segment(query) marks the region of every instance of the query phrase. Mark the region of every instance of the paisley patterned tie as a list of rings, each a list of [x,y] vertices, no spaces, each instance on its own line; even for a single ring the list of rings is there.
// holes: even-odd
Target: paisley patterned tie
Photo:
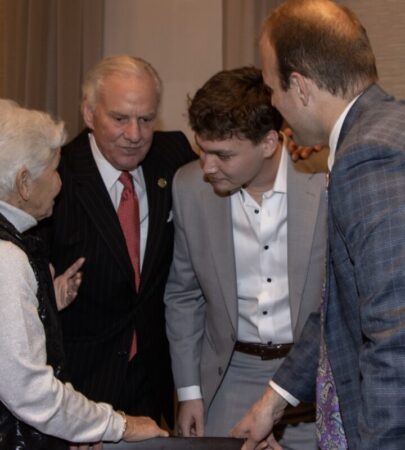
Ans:
[[[317,378],[317,402],[316,419],[318,443],[321,450],[344,450],[348,448],[340,413],[339,404],[332,372],[328,358],[324,339],[322,337],[321,342],[320,362],[319,362]]]
[[[348,449],[347,441],[344,431],[340,412],[339,403],[332,371],[328,357],[325,338],[325,319],[327,306],[326,283],[324,283],[321,304],[321,330],[320,359],[318,368],[316,388],[317,407],[316,410],[316,422],[318,445],[321,450],[344,450]],[[329,254],[329,244],[328,246],[327,255]]]

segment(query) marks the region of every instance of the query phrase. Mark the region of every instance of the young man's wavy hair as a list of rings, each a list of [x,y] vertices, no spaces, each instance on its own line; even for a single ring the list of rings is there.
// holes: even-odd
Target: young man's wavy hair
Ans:
[[[243,67],[238,69],[221,71],[209,79],[196,93],[190,101],[188,110],[190,126],[194,132],[205,139],[212,140],[222,140],[235,137],[248,139],[255,144],[261,142],[268,132],[272,130],[279,131],[282,123],[282,118],[278,111],[271,104],[271,90],[264,84],[261,71],[253,67]]]

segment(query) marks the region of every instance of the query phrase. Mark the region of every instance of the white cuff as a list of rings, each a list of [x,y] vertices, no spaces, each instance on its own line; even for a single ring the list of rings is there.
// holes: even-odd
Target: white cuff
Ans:
[[[196,385],[192,386],[190,386],[177,389],[177,393],[178,401],[184,401],[197,399],[201,399],[202,397],[200,386]]]
[[[280,395],[289,403],[293,406],[297,406],[300,402],[300,401],[285,390],[278,385],[272,381],[269,382],[270,387]]]

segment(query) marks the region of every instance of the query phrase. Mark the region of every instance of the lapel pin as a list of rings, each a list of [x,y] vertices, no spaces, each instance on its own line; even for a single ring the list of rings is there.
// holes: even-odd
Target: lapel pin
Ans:
[[[159,178],[157,183],[160,188],[165,188],[167,185],[167,180],[164,178]]]

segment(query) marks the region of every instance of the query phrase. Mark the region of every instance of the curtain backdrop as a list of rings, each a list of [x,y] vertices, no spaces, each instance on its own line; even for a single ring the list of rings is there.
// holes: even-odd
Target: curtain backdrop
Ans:
[[[80,98],[80,87],[83,73],[102,56],[104,14],[103,13],[103,0],[0,0],[1,40],[0,59],[0,97],[10,98],[25,106],[45,110],[66,121],[69,137],[73,136],[83,127],[79,110]]]
[[[372,0],[338,0],[336,1],[348,7],[356,13],[367,30],[376,57],[381,85],[388,91],[399,98],[405,99],[405,79],[404,75],[405,61],[405,2],[401,0],[388,0],[384,1]],[[254,64],[260,66],[260,62],[257,51],[256,39],[262,22],[272,9],[278,6],[283,0],[223,0],[224,14],[223,39],[224,65],[226,69],[248,64]]]
[[[44,109],[64,119],[72,136],[82,127],[79,111],[80,86],[83,75],[90,65],[106,54],[126,52],[139,55],[150,61],[159,69],[165,84],[162,112],[164,129],[181,129],[190,135],[185,114],[186,96],[193,93],[210,76],[217,71],[245,65],[260,65],[256,40],[262,21],[272,9],[280,4],[280,0],[158,0],[0,0],[0,96],[12,98],[27,106]],[[405,26],[405,2],[401,0],[337,0],[354,10],[366,27],[376,55],[381,85],[396,97],[405,98]]]
[[[223,61],[224,69],[230,69],[245,65],[253,65],[260,66],[259,55],[257,45],[257,38],[260,30],[261,24],[270,11],[282,3],[282,0],[223,0],[223,7],[224,11],[223,18],[224,22],[223,27]]]

